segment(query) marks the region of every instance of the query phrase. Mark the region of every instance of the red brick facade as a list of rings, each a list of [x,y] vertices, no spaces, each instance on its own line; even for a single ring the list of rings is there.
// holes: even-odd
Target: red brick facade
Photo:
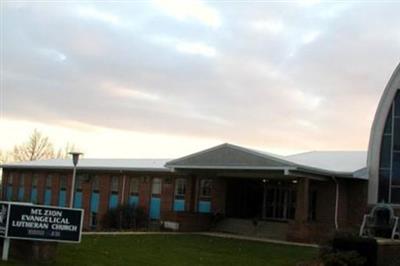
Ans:
[[[171,220],[181,223],[181,230],[187,231],[208,229],[212,219],[211,215],[198,213],[199,186],[201,178],[210,178],[210,176],[199,174],[184,174],[176,172],[161,171],[145,172],[113,172],[109,171],[99,172],[88,172],[90,176],[96,175],[99,179],[99,209],[97,214],[100,219],[109,209],[111,177],[117,176],[119,181],[118,200],[119,204],[128,203],[130,178],[138,178],[139,182],[138,192],[139,206],[149,213],[152,194],[152,182],[154,178],[161,178],[160,211],[160,220]],[[322,181],[299,177],[297,185],[296,210],[294,219],[288,222],[287,239],[304,242],[320,242],[335,231],[335,222],[336,184],[332,179]],[[13,191],[12,200],[17,200],[20,175],[24,174],[24,201],[30,201],[33,174],[38,176],[37,195],[39,204],[44,204],[44,197],[46,177],[51,174],[51,189],[52,193],[51,204],[57,206],[59,201],[60,181],[61,176],[67,177],[67,186],[66,201],[68,205],[72,178],[72,171],[56,171],[9,169],[4,169],[2,184],[2,197],[5,201],[8,197],[7,192],[8,180],[11,174],[13,178]],[[357,228],[360,224],[367,205],[367,182],[358,180],[346,179],[338,179],[339,189],[338,221],[339,229],[346,229]],[[226,179],[214,177],[212,182],[211,199],[211,213],[225,215],[227,186]],[[90,205],[92,190],[92,179],[88,178],[82,184],[82,207],[85,211],[84,220],[84,230],[90,230]],[[184,197],[185,211],[178,213],[173,211],[175,196],[175,181],[178,177],[186,179],[186,189]],[[315,209],[315,219],[310,220],[310,195],[312,191],[316,191],[317,199]]]

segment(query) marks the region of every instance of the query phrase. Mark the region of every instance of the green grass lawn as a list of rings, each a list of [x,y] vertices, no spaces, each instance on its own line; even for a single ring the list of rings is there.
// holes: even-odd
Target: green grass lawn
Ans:
[[[152,235],[96,236],[84,236],[81,244],[61,244],[58,249],[58,253],[56,265],[152,265],[156,266],[168,265],[172,265],[176,266],[181,265],[216,265],[220,266],[227,265],[266,265],[270,266],[281,265],[296,265],[297,262],[306,261],[316,256],[317,248],[297,247],[283,245],[271,244],[240,240],[226,239],[214,237],[186,234],[188,235]]]

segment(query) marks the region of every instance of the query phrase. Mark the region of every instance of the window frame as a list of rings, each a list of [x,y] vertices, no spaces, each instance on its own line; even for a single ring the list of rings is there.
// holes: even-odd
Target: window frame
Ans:
[[[94,192],[98,193],[100,190],[100,180],[98,175],[95,175],[91,176],[91,191]]]
[[[67,183],[67,176],[63,175],[61,175],[59,176],[59,180],[60,184],[59,182],[60,190],[62,191],[66,191],[67,189],[68,184]]]
[[[135,177],[130,177],[129,180],[129,195],[138,195],[139,193],[139,187],[140,181],[139,183],[139,178]]]
[[[52,185],[52,183],[53,175],[49,174],[46,176],[45,185],[45,189],[51,189]]]
[[[204,178],[200,180],[200,184],[199,189],[200,189],[199,193],[199,197],[205,199],[210,199],[212,196],[212,192],[213,180],[209,178]],[[209,191],[206,193],[204,192]],[[207,184],[207,186],[204,185]],[[206,189],[208,190],[205,190]]]
[[[36,189],[38,186],[39,175],[37,174],[33,174],[32,177],[31,183],[31,187]]]
[[[153,196],[157,196],[161,195],[162,191],[162,182],[161,178],[153,178],[152,180],[151,191],[151,195]],[[158,188],[156,191],[155,188]],[[156,181],[158,182],[155,182]]]
[[[119,192],[119,182],[120,184],[119,180],[119,176],[111,176],[110,181],[110,190],[111,194],[118,194]]]
[[[184,199],[186,194],[187,180],[186,178],[176,178],[175,181],[174,195],[175,199]]]
[[[19,188],[23,188],[25,185],[25,174],[20,174],[19,178],[19,182],[18,184]]]

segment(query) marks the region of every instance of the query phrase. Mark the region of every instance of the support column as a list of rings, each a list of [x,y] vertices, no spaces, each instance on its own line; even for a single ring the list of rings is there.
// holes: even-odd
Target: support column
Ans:
[[[197,175],[196,177],[195,186],[195,191],[194,196],[195,194],[194,203],[194,212],[198,212],[198,205],[199,195],[200,183],[200,179]]]
[[[296,203],[295,220],[297,222],[304,223],[308,221],[309,205],[309,179],[304,177],[299,179],[297,187],[297,196]]]

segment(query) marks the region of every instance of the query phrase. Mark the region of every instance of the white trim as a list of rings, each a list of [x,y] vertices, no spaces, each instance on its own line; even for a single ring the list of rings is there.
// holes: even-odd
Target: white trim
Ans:
[[[79,166],[78,165],[77,170],[83,170],[102,171],[106,170],[107,171],[138,171],[136,172],[145,171],[170,172],[170,170],[169,169],[165,167],[161,168],[155,168],[125,167],[97,167],[83,166]],[[50,166],[42,165],[20,165],[14,164],[16,165],[8,164],[10,165],[4,164],[6,165],[0,165],[0,168],[7,169],[39,169],[60,170],[72,170],[74,166],[68,167],[70,166],[60,166],[54,165]]]
[[[36,241],[51,242],[72,243],[80,243],[81,241],[83,228],[84,210],[85,209],[74,208],[62,207],[58,207],[46,205],[39,205],[30,203],[14,202],[4,201],[0,201],[0,204],[8,204],[9,207],[7,216],[7,220],[5,236],[4,238],[14,239],[29,240]],[[76,211],[80,211],[81,213],[81,219],[80,224],[79,237],[78,241],[67,240],[47,239],[38,238],[18,237],[8,236],[9,223],[9,219],[10,215],[11,205],[19,205],[33,207],[38,207],[52,209],[59,209]]]
[[[291,166],[292,166],[296,165],[292,162],[288,161],[284,159],[278,158],[280,156],[276,155],[271,155],[254,150],[235,145],[229,143],[226,143],[219,145],[202,151],[191,154],[188,155],[177,159],[172,160],[166,163],[165,166],[169,168],[174,168],[177,166],[174,163],[201,155],[210,152],[226,147],[257,156],[257,157],[273,161]]]
[[[206,165],[202,166],[192,165],[174,165],[173,168],[176,169],[222,169],[231,170],[229,169],[236,170],[283,170],[281,171],[290,170],[297,170],[297,168],[295,167],[274,167],[254,166],[216,166]]]

